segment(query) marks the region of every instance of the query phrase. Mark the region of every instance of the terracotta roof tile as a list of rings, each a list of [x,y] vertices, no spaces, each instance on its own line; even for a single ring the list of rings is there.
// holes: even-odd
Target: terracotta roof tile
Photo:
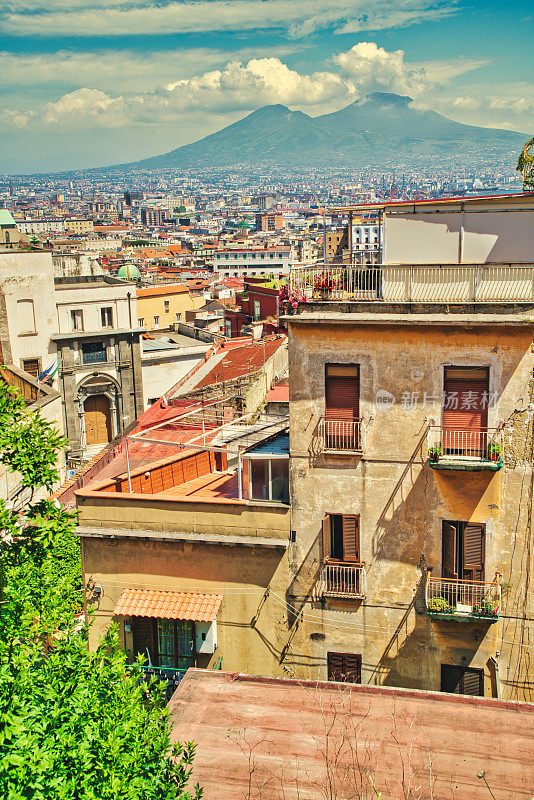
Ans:
[[[114,615],[121,616],[134,616],[167,619],[193,620],[199,622],[211,622],[215,620],[222,601],[222,596],[218,595],[127,588],[123,590],[114,610]]]

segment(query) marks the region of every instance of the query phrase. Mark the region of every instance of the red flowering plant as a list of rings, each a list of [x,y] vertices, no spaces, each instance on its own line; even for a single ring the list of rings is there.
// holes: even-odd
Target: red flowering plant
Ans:
[[[288,288],[286,285],[281,285],[279,289],[279,302],[287,309],[288,307],[296,310],[300,302],[302,302],[306,299],[302,293],[290,290]]]
[[[337,285],[338,281],[333,277],[331,272],[323,271],[316,277],[314,285],[314,289],[319,291],[324,292],[332,291]]]

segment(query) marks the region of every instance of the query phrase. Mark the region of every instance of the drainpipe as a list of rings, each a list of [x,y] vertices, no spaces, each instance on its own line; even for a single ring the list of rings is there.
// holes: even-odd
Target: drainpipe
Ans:
[[[136,385],[135,363],[134,356],[134,336],[132,332],[130,335],[131,358],[132,362],[132,374],[133,392],[134,414],[134,419],[137,419]],[[131,294],[131,292],[128,292],[127,295],[128,302],[129,324],[130,330],[133,326],[132,325]],[[124,408],[123,411],[124,414]]]

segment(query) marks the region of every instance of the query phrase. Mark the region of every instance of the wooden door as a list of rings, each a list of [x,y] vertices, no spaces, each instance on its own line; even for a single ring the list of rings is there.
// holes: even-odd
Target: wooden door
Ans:
[[[446,368],[444,379],[444,405],[443,409],[444,451],[451,454],[470,455],[480,458],[485,456],[487,445],[487,415],[489,396],[489,377],[487,368]]]
[[[446,521],[442,523],[442,577],[452,579],[457,578],[457,529],[456,525]]]
[[[95,395],[87,398],[84,405],[84,411],[86,443],[87,447],[97,444],[105,444],[111,440],[111,417],[110,400],[104,395]]]

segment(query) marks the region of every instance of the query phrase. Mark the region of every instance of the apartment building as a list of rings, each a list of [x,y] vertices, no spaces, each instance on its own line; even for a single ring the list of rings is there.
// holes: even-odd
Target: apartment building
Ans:
[[[64,230],[69,233],[74,234],[84,234],[93,232],[93,219],[88,219],[73,218],[64,220]]]
[[[142,224],[151,227],[158,227],[164,224],[165,221],[171,217],[168,209],[148,208],[141,208],[141,220]]]
[[[284,228],[283,215],[281,212],[273,212],[269,212],[256,214],[255,220],[256,222],[256,228],[258,231],[267,232],[278,230],[282,230]]]
[[[292,288],[306,296],[298,314],[287,318],[289,329],[292,530],[291,581],[287,594],[297,623],[288,653],[288,663],[298,662],[297,676],[351,681],[531,700],[533,673],[529,655],[533,632],[531,484],[534,478],[532,453],[534,390],[533,198],[526,196],[384,209],[387,264],[377,268],[331,267],[324,281],[324,266],[292,271]]]
[[[55,279],[55,304],[57,308],[56,329],[51,338],[58,352],[60,390],[64,400],[65,429],[70,445],[70,459],[73,464],[104,445],[118,435],[142,413],[144,407],[140,339],[141,332],[137,324],[135,285],[116,278],[96,275]]]
[[[17,220],[17,225],[21,233],[29,235],[35,234],[61,233],[65,232],[65,221],[63,218],[49,217],[44,218],[36,218],[32,219],[28,218]]]
[[[221,250],[214,253],[214,269],[219,277],[240,277],[265,275],[288,276],[291,263],[291,248],[286,246],[268,247],[261,249],[250,248]]]
[[[186,318],[186,312],[195,311],[204,305],[204,298],[200,296],[192,296],[187,287],[182,284],[169,284],[160,286],[137,288],[136,292],[137,302],[138,323],[139,327],[149,330],[165,329],[178,322],[184,322]]]

